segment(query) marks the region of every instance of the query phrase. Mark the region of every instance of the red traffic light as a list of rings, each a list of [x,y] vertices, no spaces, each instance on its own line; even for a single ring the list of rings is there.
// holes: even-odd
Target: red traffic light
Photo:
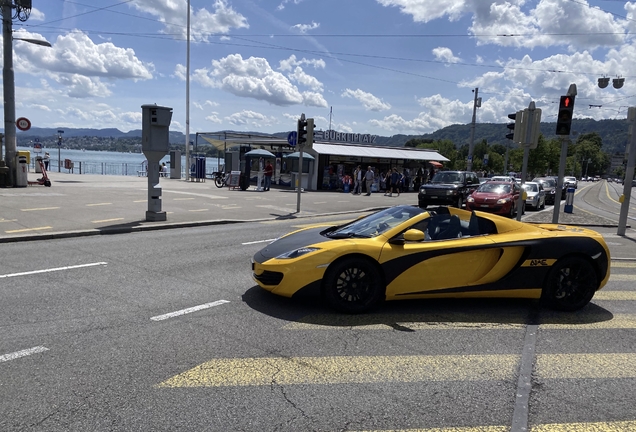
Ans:
[[[562,97],[561,101],[563,109],[564,108],[568,108],[571,106],[572,102],[571,98],[566,96],[567,97]]]

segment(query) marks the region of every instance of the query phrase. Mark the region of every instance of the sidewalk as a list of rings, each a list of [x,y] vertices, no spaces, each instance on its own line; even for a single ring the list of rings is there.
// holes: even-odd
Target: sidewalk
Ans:
[[[53,186],[31,186],[24,188],[0,188],[0,243],[107,234],[219,224],[236,223],[340,214],[359,214],[399,204],[417,205],[417,192],[411,192],[391,197],[378,193],[368,196],[332,191],[308,191],[300,194],[300,212],[298,212],[298,193],[290,188],[273,188],[267,192],[258,192],[253,185],[248,190],[217,188],[211,180],[197,182],[165,178],[160,178],[162,193],[162,210],[167,213],[167,222],[145,222],[148,196],[148,181],[146,177],[85,175],[52,172],[48,174]],[[591,227],[606,236],[613,258],[636,258],[636,231],[628,228],[625,238],[617,235],[617,220],[612,220],[575,209],[574,213],[564,213],[562,204],[558,223]],[[522,220],[537,223],[552,223],[553,212],[551,206],[539,212],[528,211]],[[29,173],[29,180],[35,180],[39,174]]]

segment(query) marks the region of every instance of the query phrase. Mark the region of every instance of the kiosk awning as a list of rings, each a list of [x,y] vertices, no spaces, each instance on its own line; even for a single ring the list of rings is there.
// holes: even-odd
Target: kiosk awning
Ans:
[[[450,160],[437,152],[432,150],[424,150],[400,147],[383,147],[361,146],[334,144],[317,143],[313,143],[313,150],[320,154],[325,154],[343,156],[370,157],[379,158],[402,159],[445,162]]]

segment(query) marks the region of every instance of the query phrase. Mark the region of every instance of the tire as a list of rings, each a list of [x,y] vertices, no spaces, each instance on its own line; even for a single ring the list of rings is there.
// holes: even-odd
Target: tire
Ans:
[[[223,183],[225,183],[221,177],[216,177],[214,181],[217,188],[222,188],[225,184]]]
[[[511,219],[514,218],[515,214],[516,214],[515,207],[515,203],[513,202],[510,207],[510,212],[509,210],[508,215]]]
[[[323,289],[325,298],[328,304],[337,311],[354,314],[367,312],[379,304],[385,298],[385,288],[383,279],[376,267],[370,260],[358,257],[351,257],[335,263],[326,271]]]
[[[540,207],[540,209],[545,209],[545,205],[546,205],[545,199],[544,199]]]
[[[542,300],[545,305],[553,309],[567,311],[574,311],[582,308],[589,303],[598,287],[598,277],[591,263],[586,259],[582,257],[566,257],[556,262],[550,271],[546,279],[542,294]]]

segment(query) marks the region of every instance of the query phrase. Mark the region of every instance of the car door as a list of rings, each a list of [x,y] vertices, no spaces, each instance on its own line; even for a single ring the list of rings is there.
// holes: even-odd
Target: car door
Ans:
[[[386,243],[383,248],[380,259],[385,276],[386,288],[386,298],[415,298],[435,296],[448,296],[448,292],[456,292],[458,296],[469,295],[479,290],[479,286],[496,281],[509,271],[519,260],[523,251],[522,247],[500,248],[495,243],[496,235],[483,235],[463,236],[442,240],[428,240],[409,242],[402,244]]]

